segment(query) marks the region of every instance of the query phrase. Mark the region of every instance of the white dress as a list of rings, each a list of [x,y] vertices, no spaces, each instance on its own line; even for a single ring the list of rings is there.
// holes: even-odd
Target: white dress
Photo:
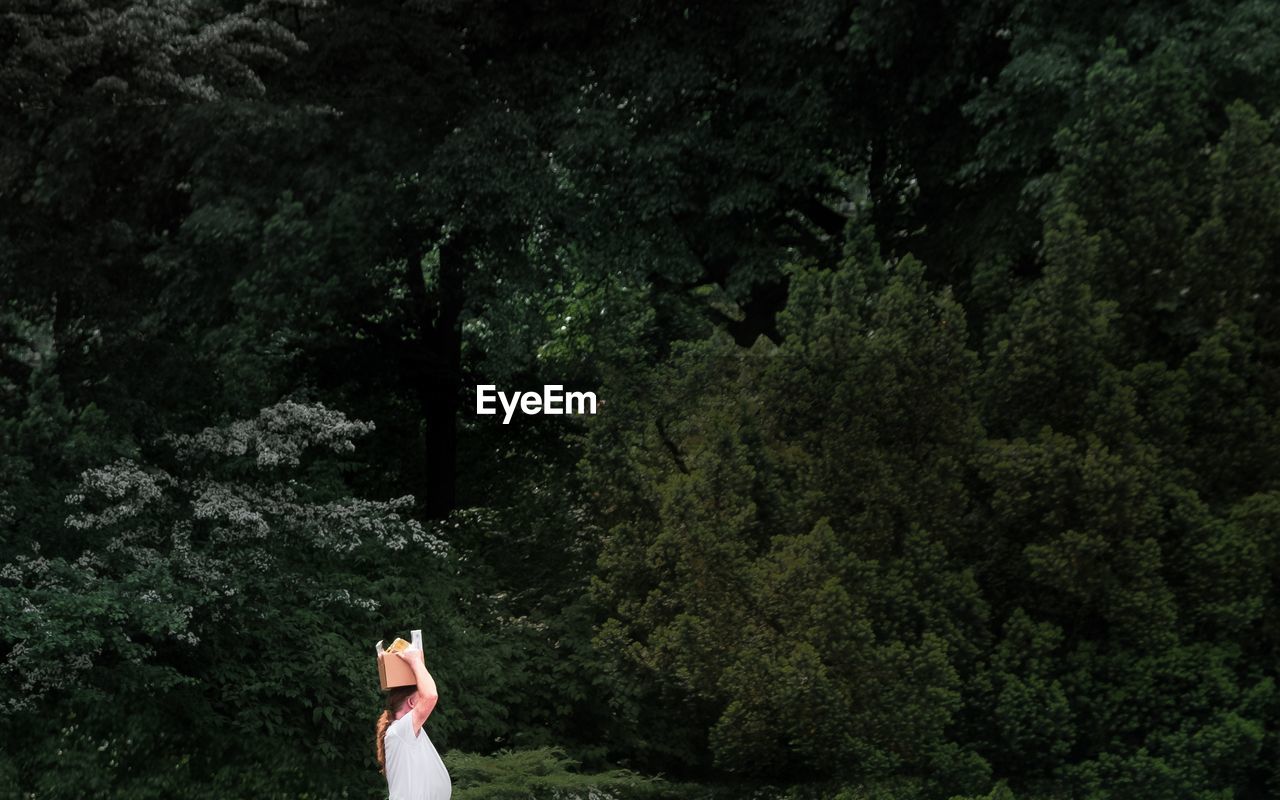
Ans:
[[[451,780],[442,760],[428,736],[424,724],[415,737],[411,711],[389,725],[384,736],[385,764],[390,800],[448,800],[451,796]]]

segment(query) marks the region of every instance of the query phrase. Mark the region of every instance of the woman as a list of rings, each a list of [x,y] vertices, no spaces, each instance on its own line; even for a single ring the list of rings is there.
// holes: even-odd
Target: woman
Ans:
[[[426,668],[422,650],[414,650],[394,654],[406,662],[414,672],[417,685],[392,688],[387,696],[386,707],[377,721],[375,743],[379,767],[387,778],[390,800],[448,800],[451,795],[451,781],[445,766],[422,726],[435,707],[438,697],[435,682]]]

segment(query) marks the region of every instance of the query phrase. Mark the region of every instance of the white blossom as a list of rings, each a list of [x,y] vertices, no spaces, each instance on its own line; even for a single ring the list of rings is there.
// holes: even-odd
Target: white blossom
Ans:
[[[74,529],[103,528],[135,516],[163,500],[165,489],[173,484],[172,478],[162,471],[144,469],[134,461],[122,458],[105,467],[86,470],[82,475],[78,488],[65,499],[69,505],[83,506],[92,499],[102,499],[110,502],[103,511],[96,513],[87,511],[69,516],[66,521],[67,526]]]
[[[291,577],[280,569],[300,549],[345,554],[365,547],[396,553],[414,549],[436,559],[450,556],[444,535],[460,527],[492,522],[481,513],[463,511],[426,529],[413,515],[413,496],[381,500],[351,497],[317,497],[317,490],[287,473],[311,450],[351,451],[356,437],[374,429],[371,423],[352,420],[322,405],[286,401],[262,410],[255,418],[207,428],[195,435],[167,437],[178,461],[169,472],[125,458],[84,472],[66,501],[75,508],[65,523],[90,545],[77,557],[46,558],[37,544],[0,567],[0,590],[16,589],[22,636],[0,659],[0,672],[21,690],[15,698],[0,700],[0,714],[31,709],[44,693],[69,685],[101,655],[91,631],[78,639],[89,644],[70,658],[50,659],[49,646],[86,630],[81,620],[66,618],[67,598],[99,594],[113,625],[118,625],[114,657],[141,662],[152,654],[141,636],[166,636],[193,649],[200,644],[201,625],[242,609],[244,589],[265,577]],[[300,599],[318,609],[348,608],[375,613],[380,602],[342,588],[298,585]],[[246,474],[236,459],[250,457],[255,468]]]
[[[259,467],[298,466],[303,450],[313,446],[325,446],[337,452],[354,451],[353,439],[374,429],[373,423],[350,420],[340,412],[328,409],[320,403],[310,404],[284,401],[261,410],[257,419],[237,421],[225,426],[207,428],[195,435],[172,435],[167,438],[183,456],[192,457],[207,454],[234,456],[254,455]]]

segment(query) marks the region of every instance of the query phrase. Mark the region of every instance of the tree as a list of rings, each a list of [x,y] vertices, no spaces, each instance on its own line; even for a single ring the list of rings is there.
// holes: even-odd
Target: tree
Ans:
[[[320,405],[284,401],[249,419],[168,438],[169,453],[152,462],[127,457],[83,472],[61,535],[46,538],[14,556],[0,573],[0,604],[4,609],[4,726],[21,787],[55,796],[134,791],[157,778],[156,763],[167,763],[171,790],[187,783],[216,795],[225,780],[243,781],[244,765],[261,758],[263,737],[271,737],[272,768],[261,771],[262,789],[321,788],[341,774],[359,774],[373,752],[366,745],[376,691],[370,647],[391,630],[424,623],[444,681],[494,668],[482,653],[484,634],[461,623],[455,557],[438,534],[408,517],[412,499],[366,500],[344,494],[342,460],[371,427]],[[472,741],[495,735],[497,707],[483,696],[454,692],[433,735],[445,745],[463,717]],[[46,736],[21,744],[15,732],[53,715],[78,732],[61,746],[70,755],[52,767]],[[304,748],[281,747],[306,727]]]
[[[0,36],[5,42],[3,64],[0,68],[0,139],[5,167],[0,176],[0,204],[5,222],[0,231],[0,291],[23,317],[34,322],[52,318],[59,369],[74,376],[77,356],[100,334],[109,302],[121,311],[146,290],[136,271],[141,255],[172,227],[183,205],[174,188],[181,181],[162,157],[167,111],[182,104],[261,95],[265,90],[260,72],[304,48],[300,40],[273,18],[311,4],[281,0],[229,13],[220,2],[177,0],[165,3],[133,2],[98,9],[87,3],[67,3],[48,9],[37,3],[21,3],[0,17]]]
[[[839,777],[931,774],[977,786],[985,770],[982,760],[947,739],[960,700],[959,670],[969,669],[984,639],[985,606],[970,575],[947,557],[967,503],[961,467],[980,437],[968,388],[973,364],[959,310],[946,295],[927,291],[919,265],[909,259],[887,267],[850,260],[834,272],[796,270],[779,348],[762,343],[747,352],[714,337],[655,372],[651,390],[593,432],[600,456],[591,473],[612,522],[593,587],[611,615],[599,631],[598,642],[638,677],[668,692],[687,693],[710,729],[708,745],[716,764],[726,769],[782,776],[801,768]],[[681,722],[646,706],[643,728],[682,738]],[[610,453],[631,454],[619,463]]]

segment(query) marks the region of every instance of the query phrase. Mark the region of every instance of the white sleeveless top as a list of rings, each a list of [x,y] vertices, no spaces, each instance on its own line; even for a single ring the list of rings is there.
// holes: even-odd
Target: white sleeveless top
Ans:
[[[384,736],[385,764],[390,800],[448,800],[451,796],[451,780],[441,758],[427,735],[425,724],[415,737],[411,711],[389,725]]]

